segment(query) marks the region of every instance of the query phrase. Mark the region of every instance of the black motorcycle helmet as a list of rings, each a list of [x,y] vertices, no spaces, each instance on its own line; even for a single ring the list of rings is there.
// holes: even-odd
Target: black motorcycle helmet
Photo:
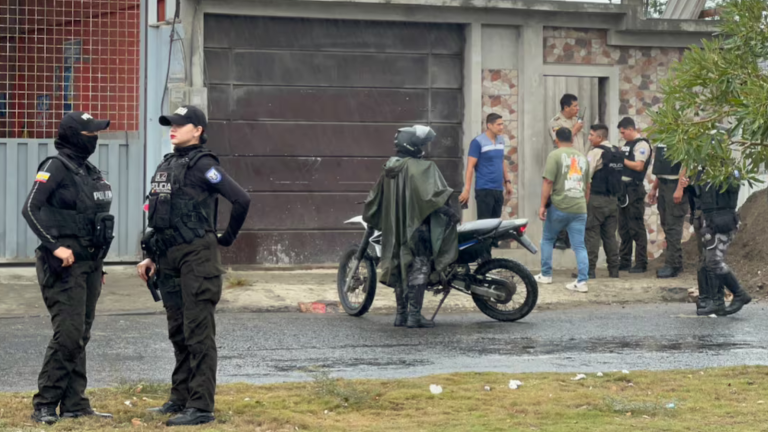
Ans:
[[[395,137],[394,141],[397,151],[411,157],[419,158],[423,155],[425,146],[427,145],[435,138],[436,134],[430,127],[421,125],[414,125],[414,126],[399,129]]]

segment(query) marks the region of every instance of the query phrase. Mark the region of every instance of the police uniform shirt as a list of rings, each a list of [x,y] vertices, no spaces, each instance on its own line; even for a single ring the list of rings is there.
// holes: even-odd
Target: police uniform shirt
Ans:
[[[578,122],[577,116],[575,116],[570,119],[565,118],[563,114],[561,113],[551,119],[549,126],[549,130],[553,144],[555,142],[556,136],[555,134],[557,130],[562,127],[566,127],[572,131]],[[585,150],[583,143],[582,131],[577,134],[573,134],[573,147],[583,153]]]
[[[603,165],[602,156],[604,152],[603,148],[597,147],[592,147],[587,154],[587,158],[589,162],[590,170],[590,178],[592,178],[597,170],[601,169]],[[611,147],[610,142],[606,140],[600,143],[600,146],[606,146]]]
[[[650,146],[647,141],[642,140],[638,141],[634,148],[634,152],[635,162],[639,161],[646,162],[650,154]],[[632,181],[629,177],[623,176],[622,180],[626,182]]]

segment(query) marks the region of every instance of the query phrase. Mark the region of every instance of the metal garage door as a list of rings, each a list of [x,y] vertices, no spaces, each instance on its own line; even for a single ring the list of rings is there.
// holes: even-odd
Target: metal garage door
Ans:
[[[205,52],[210,124],[210,147],[221,155],[224,168],[252,194],[251,210],[238,244],[225,253],[229,263],[288,264],[329,263],[337,260],[342,248],[359,239],[359,232],[344,226],[343,221],[360,213],[360,203],[374,184],[386,159],[393,154],[393,137],[398,127],[429,122],[440,136],[430,153],[453,188],[462,187],[461,128],[463,117],[462,77],[463,27],[455,25],[271,18],[218,15],[205,15]],[[228,208],[222,208],[219,225],[227,224]]]

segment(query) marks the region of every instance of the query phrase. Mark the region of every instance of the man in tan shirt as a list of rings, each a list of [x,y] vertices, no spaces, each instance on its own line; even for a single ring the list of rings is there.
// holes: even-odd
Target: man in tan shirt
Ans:
[[[579,118],[579,111],[580,109],[578,99],[574,94],[564,94],[560,99],[561,112],[551,119],[549,123],[549,132],[554,146],[556,130],[564,126],[572,131],[573,147],[586,155],[587,150],[584,146],[583,138],[581,133],[583,129],[583,120]]]
[[[557,149],[556,140],[556,131],[561,128],[566,128],[572,131],[572,147],[584,154],[586,154],[583,144],[583,140],[581,134],[583,127],[583,122],[579,119],[578,114],[580,109],[577,96],[571,94],[564,94],[560,99],[561,112],[550,120],[549,125],[549,131],[553,145]],[[570,242],[566,231],[564,229],[558,236],[555,245],[556,249],[564,250],[570,248]]]

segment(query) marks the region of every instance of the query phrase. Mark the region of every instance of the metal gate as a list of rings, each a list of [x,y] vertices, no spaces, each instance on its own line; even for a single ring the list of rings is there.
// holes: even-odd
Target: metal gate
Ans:
[[[53,145],[59,121],[68,112],[85,110],[97,118],[111,119],[110,132],[101,135],[99,148],[91,159],[105,174],[115,191],[114,212],[117,218],[117,236],[108,260],[136,260],[139,255],[138,240],[143,224],[142,204],[144,183],[143,178],[144,164],[140,101],[141,88],[141,41],[144,0],[85,0],[74,2],[70,0],[6,0],[0,8],[0,162],[6,181],[0,188],[0,262],[29,261],[38,242],[21,215],[21,209],[29,191],[39,162],[56,152]]]

